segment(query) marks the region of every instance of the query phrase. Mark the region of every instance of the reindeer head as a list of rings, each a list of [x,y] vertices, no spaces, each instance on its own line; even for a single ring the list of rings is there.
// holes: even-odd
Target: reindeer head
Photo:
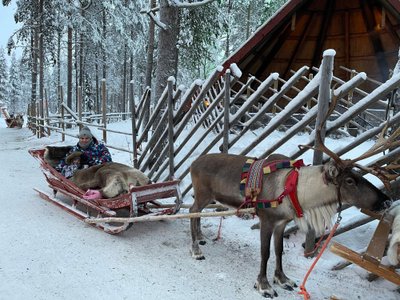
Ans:
[[[396,170],[400,170],[400,165],[397,163],[391,163],[385,166],[374,165],[369,167],[364,166],[358,163],[360,161],[390,149],[397,148],[400,144],[400,127],[388,136],[386,134],[389,121],[387,121],[375,144],[368,151],[353,159],[341,159],[337,154],[326,147],[322,140],[321,133],[322,128],[335,106],[336,102],[334,98],[327,115],[316,130],[317,149],[328,155],[332,160],[324,165],[324,176],[326,181],[335,184],[338,188],[338,196],[342,201],[361,208],[365,208],[375,210],[382,210],[388,208],[391,203],[390,198],[362,176],[361,172],[372,174],[382,181],[386,189],[390,191],[390,182],[397,179],[400,175]]]
[[[356,171],[352,166],[343,167],[342,165],[338,165],[336,161],[332,160],[323,165],[323,171],[324,181],[328,184],[333,184],[337,187],[339,200],[341,202],[356,206],[356,207],[369,209],[375,211],[380,211],[390,207],[390,202],[389,197],[362,176],[361,172]]]

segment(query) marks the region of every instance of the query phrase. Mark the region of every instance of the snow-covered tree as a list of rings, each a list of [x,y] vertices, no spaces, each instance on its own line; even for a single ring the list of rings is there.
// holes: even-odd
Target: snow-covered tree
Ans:
[[[19,67],[18,65],[20,82],[19,85],[20,93],[21,105],[20,103],[21,111],[22,112],[26,112],[29,104],[31,95],[30,90],[31,85],[32,81],[31,76],[29,64],[24,60],[24,56],[18,61]]]
[[[9,104],[8,93],[8,76],[7,63],[5,57],[5,51],[1,46],[0,49],[0,101],[4,103],[7,107],[10,103]]]
[[[10,68],[9,71],[9,91],[8,95],[9,103],[9,111],[16,113],[21,113],[25,111],[26,107],[24,107],[21,96],[21,83],[19,67],[19,62],[17,61],[15,52],[12,53]]]
[[[166,84],[166,78],[172,75],[185,84],[196,78],[204,78],[233,51],[240,45],[277,9],[286,1],[282,0],[195,0],[190,2],[183,0],[103,0],[99,1],[87,0],[36,0],[32,1],[20,0],[17,4],[16,21],[22,24],[21,29],[12,36],[11,48],[15,46],[23,47],[23,64],[30,69],[23,73],[25,84],[30,79],[31,99],[32,104],[37,101],[44,88],[47,92],[50,108],[57,108],[59,104],[57,91],[59,86],[63,87],[63,99],[70,101],[69,105],[75,108],[78,86],[84,87],[86,107],[99,112],[101,79],[106,78],[108,101],[115,100],[113,107],[117,110],[127,109],[128,82],[133,81],[136,95],[140,95],[146,85],[151,85],[154,100]],[[150,37],[151,29],[150,19],[157,25],[154,31],[154,39]],[[163,15],[169,10],[173,12],[169,19]],[[44,82],[39,81],[38,74],[43,78]],[[153,55],[152,46],[153,41],[155,50]],[[37,49],[42,49],[41,55]],[[45,69],[42,73],[40,66]],[[43,11],[39,13],[41,6]]]

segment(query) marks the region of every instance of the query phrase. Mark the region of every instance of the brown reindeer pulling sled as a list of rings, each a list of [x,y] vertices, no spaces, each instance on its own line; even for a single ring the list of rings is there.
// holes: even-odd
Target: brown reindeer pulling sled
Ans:
[[[390,201],[388,197],[353,169],[357,167],[368,171],[386,181],[394,178],[385,177],[388,173],[383,169],[367,169],[357,164],[357,161],[383,151],[394,145],[393,136],[390,140],[379,141],[375,147],[364,155],[354,160],[342,160],[322,144],[321,150],[334,159],[323,165],[303,166],[300,162],[295,165],[290,165],[289,158],[278,154],[274,154],[267,158],[263,165],[281,163],[288,164],[289,168],[278,168],[273,172],[268,172],[262,176],[260,184],[247,185],[247,195],[241,194],[240,183],[243,178],[243,168],[250,158],[242,155],[224,154],[208,154],[200,157],[192,163],[190,170],[191,174],[195,200],[190,210],[191,213],[201,212],[208,204],[215,200],[222,204],[236,208],[243,207],[243,198],[247,198],[246,203],[254,203],[260,223],[261,259],[260,270],[254,287],[264,296],[272,298],[277,296],[277,292],[272,288],[267,278],[267,265],[270,255],[270,245],[273,234],[276,262],[273,282],[288,290],[293,290],[297,285],[285,275],[282,267],[283,235],[285,226],[293,219],[304,232],[313,227],[317,234],[321,234],[332,224],[332,218],[343,202],[357,207],[378,211],[384,210],[390,206]],[[201,229],[200,218],[192,218],[190,223],[192,240],[191,252],[193,258],[200,260],[204,258],[199,245],[205,245]],[[287,178],[293,177],[294,172],[296,177],[297,185],[287,183]],[[317,137],[321,143],[319,129],[317,133]]]

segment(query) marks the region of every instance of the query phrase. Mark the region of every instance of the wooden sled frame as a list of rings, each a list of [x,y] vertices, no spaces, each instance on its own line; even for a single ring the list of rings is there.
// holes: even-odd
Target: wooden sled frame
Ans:
[[[22,128],[23,124],[23,123],[19,122],[21,121],[21,117],[23,121],[22,115],[18,114],[18,120],[16,116],[11,117],[5,107],[2,107],[1,110],[3,116],[5,120],[6,124],[8,128]]]
[[[350,262],[358,265],[368,271],[393,283],[400,286],[400,274],[397,273],[394,267],[381,264],[381,260],[384,255],[393,220],[393,216],[389,214],[380,215],[366,210],[362,210],[363,212],[380,220],[376,229],[365,252],[361,253],[356,252],[336,242],[331,245],[330,250],[335,254],[345,259]]]
[[[33,189],[38,192],[41,198],[59,207],[83,221],[93,217],[127,217],[134,218],[143,215],[151,215],[155,216],[176,214],[180,209],[182,202],[182,196],[179,187],[179,180],[174,180],[146,185],[147,186],[130,186],[129,192],[110,199],[105,198],[93,200],[87,200],[83,198],[85,192],[74,184],[74,183],[63,176],[48,163],[44,158],[45,149],[30,149],[29,153],[40,162],[40,167],[44,175],[49,186],[53,191],[53,196],[36,188]],[[120,221],[122,222],[89,224],[111,234],[117,234],[130,228],[134,224],[124,221]],[[163,205],[158,200],[173,201],[172,204]],[[58,192],[63,195],[67,200],[56,197]]]

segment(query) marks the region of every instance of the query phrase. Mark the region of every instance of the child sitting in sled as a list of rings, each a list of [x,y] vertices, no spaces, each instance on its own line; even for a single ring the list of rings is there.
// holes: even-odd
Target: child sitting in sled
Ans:
[[[68,178],[72,177],[77,170],[81,167],[81,158],[82,152],[76,151],[67,156],[65,160],[66,164],[63,169],[64,176],[67,178]]]
[[[92,134],[89,128],[85,126],[80,130],[79,135],[79,140],[77,144],[70,149],[65,158],[61,160],[57,166],[55,167],[61,174],[67,178],[69,178],[73,176],[76,170],[102,164],[108,162],[112,161],[111,155],[108,149],[104,144],[99,142]],[[80,160],[79,163],[73,163],[78,156]]]

